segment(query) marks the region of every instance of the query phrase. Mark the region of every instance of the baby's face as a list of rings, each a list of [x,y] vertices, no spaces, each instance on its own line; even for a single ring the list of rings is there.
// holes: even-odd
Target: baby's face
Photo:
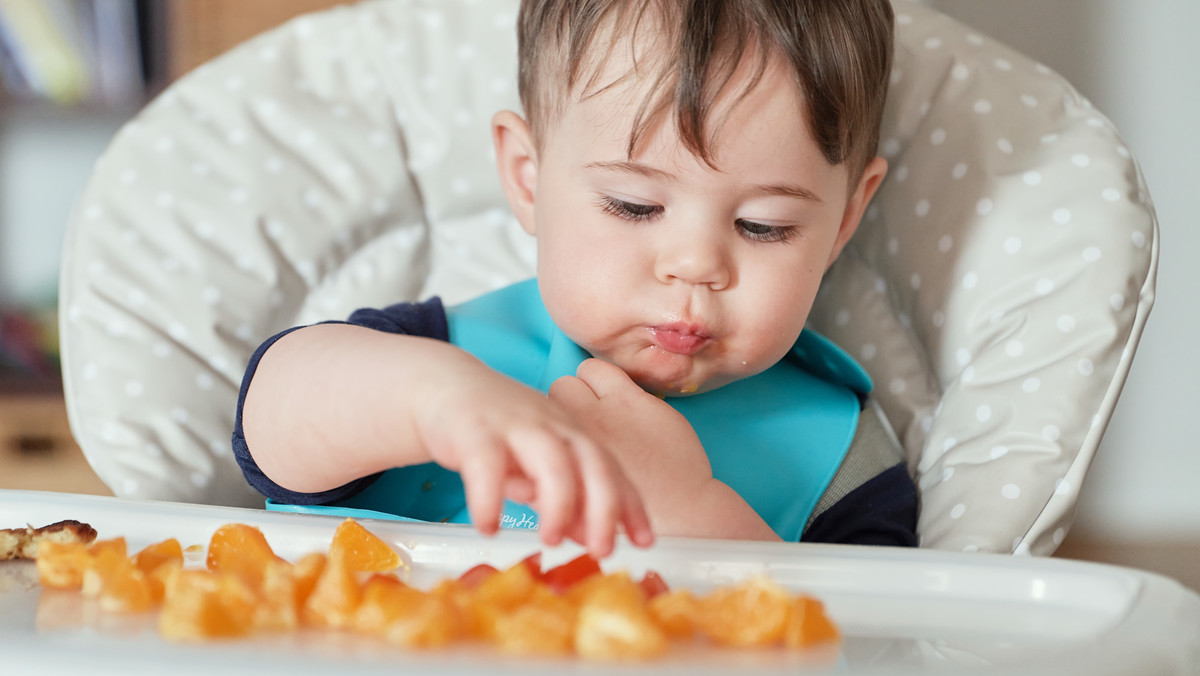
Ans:
[[[845,165],[829,166],[807,130],[797,89],[788,70],[773,63],[758,86],[734,108],[712,147],[716,170],[681,145],[672,120],[651,128],[631,162],[627,156],[628,134],[641,92],[618,86],[584,101],[570,103],[549,131],[537,163],[532,230],[538,239],[538,278],[545,305],[558,326],[590,354],[618,365],[646,390],[667,395],[706,391],[765,370],[785,355],[805,325],[821,277],[857,224],[858,210],[846,231],[848,184]],[[721,119],[733,99],[727,95],[710,119]]]

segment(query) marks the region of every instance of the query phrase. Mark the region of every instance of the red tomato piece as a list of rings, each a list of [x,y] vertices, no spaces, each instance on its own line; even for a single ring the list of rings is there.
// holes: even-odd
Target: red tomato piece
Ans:
[[[542,559],[542,553],[538,551],[521,560],[520,562],[528,567],[530,573],[535,580],[540,580],[543,576],[541,557]]]
[[[548,570],[543,577],[544,584],[555,592],[561,594],[579,582],[601,572],[600,566],[597,560],[589,554],[583,554],[565,563]]]
[[[669,587],[657,572],[651,570],[647,570],[639,585],[648,601],[658,595],[669,591]]]
[[[497,568],[486,563],[481,563],[464,572],[459,578],[459,582],[468,589],[473,589],[485,580],[495,574],[499,572]]]

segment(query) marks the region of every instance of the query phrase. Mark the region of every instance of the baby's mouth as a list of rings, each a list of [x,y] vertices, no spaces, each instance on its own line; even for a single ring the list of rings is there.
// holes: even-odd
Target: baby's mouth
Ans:
[[[711,340],[711,336],[704,332],[702,327],[680,323],[674,323],[649,327],[649,331],[656,346],[667,352],[684,355],[692,355],[704,348]]]

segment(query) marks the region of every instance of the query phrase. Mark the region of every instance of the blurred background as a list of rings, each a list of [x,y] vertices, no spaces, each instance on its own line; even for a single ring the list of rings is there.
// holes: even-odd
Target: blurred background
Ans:
[[[1200,377],[1195,299],[1200,298],[1200,228],[1194,228],[1187,196],[1200,181],[1200,134],[1194,121],[1200,102],[1200,45],[1190,33],[1200,22],[1200,3],[1190,0],[1131,3],[1124,0],[926,0],[931,5],[1059,71],[1115,123],[1144,170],[1158,212],[1162,241],[1157,299],[1125,389],[1082,496],[1076,524],[1059,553],[1160,570],[1200,587],[1200,492],[1193,483],[1200,477],[1200,450],[1190,418],[1200,410],[1200,395],[1190,379]],[[90,471],[70,436],[57,375],[56,289],[64,227],[93,164],[117,129],[170,81],[235,44],[294,15],[338,4],[336,0],[0,0],[0,487],[108,493]]]

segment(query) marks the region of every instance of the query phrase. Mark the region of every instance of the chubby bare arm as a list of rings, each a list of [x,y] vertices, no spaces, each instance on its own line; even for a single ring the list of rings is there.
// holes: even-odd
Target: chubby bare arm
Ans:
[[[387,334],[352,325],[324,324],[298,329],[275,342],[262,357],[248,389],[243,408],[243,430],[255,461],[267,476],[286,489],[310,493],[329,489],[391,467],[415,464],[430,460],[418,441],[409,400],[419,388],[398,386],[430,380],[437,362],[454,362],[449,346],[430,339]]]
[[[623,525],[633,543],[648,546],[654,539],[639,496],[616,462],[546,396],[496,372],[456,346],[432,339],[393,334],[346,324],[321,324],[300,329],[281,338],[264,353],[247,391],[242,422],[247,444],[259,468],[281,487],[300,492],[323,491],[389,468],[433,461],[462,475],[472,521],[482,533],[496,532],[504,497],[531,504],[538,511],[542,540],[554,545],[565,536],[578,540],[599,557],[610,553],[618,523]]]

